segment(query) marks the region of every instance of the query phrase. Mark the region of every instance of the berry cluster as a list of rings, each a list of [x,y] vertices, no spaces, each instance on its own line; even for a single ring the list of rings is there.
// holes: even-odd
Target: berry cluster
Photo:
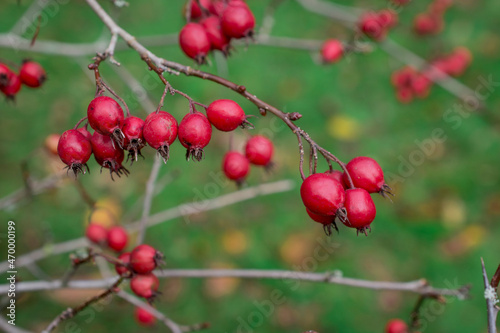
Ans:
[[[96,223],[91,223],[87,226],[86,233],[86,237],[92,242],[101,246],[107,246],[111,249],[117,252],[121,252],[126,246],[128,242],[128,235],[126,231],[123,227],[119,226],[114,226],[109,229],[100,224]]]
[[[42,66],[36,62],[30,61],[24,61],[19,71],[19,74],[17,74],[5,64],[0,63],[0,90],[8,99],[14,99],[15,95],[20,91],[22,84],[32,88],[37,88],[41,86],[46,79],[46,74]]]
[[[390,29],[394,27],[398,22],[398,16],[396,12],[390,9],[384,9],[376,12],[368,12],[362,15],[358,23],[358,28],[367,36],[372,39],[376,41],[384,40]]]
[[[367,157],[356,157],[345,166],[347,173],[338,171],[330,170],[324,173],[315,173],[306,178],[302,184],[300,191],[302,200],[311,219],[322,224],[327,235],[331,234],[332,227],[338,231],[335,221],[336,217],[346,226],[366,234],[376,215],[376,207],[370,195],[372,193],[379,193],[385,196],[391,194],[389,186],[385,183],[382,169],[374,159]]]
[[[122,164],[125,156],[124,150],[128,151],[128,155],[134,162],[141,153],[141,149],[147,144],[156,150],[162,157],[166,163],[169,157],[170,147],[177,138],[187,150],[186,157],[199,161],[203,158],[203,149],[210,142],[212,133],[212,125],[220,131],[230,132],[240,126],[250,125],[242,108],[235,101],[222,99],[212,102],[206,109],[207,116],[195,110],[193,104],[188,114],[179,123],[169,112],[159,111],[149,114],[144,120],[129,114],[126,118],[120,105],[112,98],[105,96],[99,96],[92,100],[88,107],[86,120],[95,133],[90,133],[86,127],[78,128],[78,126],[85,118],[80,121],[74,129],[67,130],[60,136],[57,147],[58,154],[63,162],[75,173],[88,171],[87,163],[93,153],[100,167],[109,169],[113,180],[113,172],[119,176],[130,173]]]
[[[257,135],[250,138],[247,142],[245,148],[245,155],[237,151],[230,151],[226,153],[223,159],[222,168],[224,173],[228,179],[233,180],[239,185],[243,184],[250,170],[250,164],[258,166],[263,166],[268,170],[273,166],[272,159],[274,148],[273,143],[267,138],[261,135]]]
[[[184,53],[189,57],[195,60],[198,64],[202,64],[206,62],[206,57],[211,50],[220,50],[225,56],[229,55],[231,39],[247,38],[252,37],[255,24],[255,19],[251,10],[243,0],[232,0],[228,1],[220,0],[205,0],[199,1],[191,0],[188,2],[189,14],[189,20],[198,22],[189,22],[183,27],[179,34],[179,44]]]
[[[388,320],[385,330],[386,333],[409,333],[409,330],[407,325],[403,320],[399,319],[393,319],[389,321]]]
[[[434,80],[442,79],[442,73],[453,76],[458,76],[462,75],[472,61],[472,57],[470,51],[463,47],[457,47],[451,54],[438,58],[431,62],[429,67],[420,72],[411,67],[405,67],[393,73],[391,77],[391,82],[396,90],[396,95],[399,101],[403,103],[409,103],[415,98],[424,98],[428,96]],[[440,72],[436,71],[437,68]]]
[[[418,14],[415,18],[413,24],[413,29],[416,34],[421,36],[428,35],[437,34],[443,30],[444,24],[444,15],[447,9],[451,6],[453,0],[434,0],[428,7],[427,11],[423,13]]]

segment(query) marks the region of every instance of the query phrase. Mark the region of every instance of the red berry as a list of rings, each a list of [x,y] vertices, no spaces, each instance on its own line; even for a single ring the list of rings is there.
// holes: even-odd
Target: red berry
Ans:
[[[346,190],[344,207],[346,211],[346,216],[341,216],[340,219],[343,223],[345,225],[352,228],[355,228],[359,231],[366,233],[366,230],[370,225],[374,219],[376,214],[376,207],[369,193],[365,189],[359,188],[351,189]]]
[[[165,163],[168,161],[170,146],[176,139],[178,131],[178,125],[176,119],[170,114],[164,111],[160,111],[157,113],[152,113],[146,118],[143,130],[143,135],[145,140],[152,148],[156,149],[163,159]]]
[[[22,83],[30,87],[35,88],[39,87],[43,84],[46,79],[46,74],[44,69],[39,63],[31,61],[25,61],[21,67],[19,75]]]
[[[416,73],[415,69],[411,67],[408,66],[394,72],[391,77],[391,83],[396,87],[407,86],[410,84],[413,77]]]
[[[124,114],[122,109],[118,103],[112,98],[105,96],[99,96],[92,100],[88,107],[87,113],[89,125],[98,133],[107,136],[111,136],[116,143],[122,148],[124,136],[121,129],[124,119]]]
[[[101,167],[101,172],[103,167],[110,170],[111,179],[113,180],[113,173],[116,173],[120,178],[122,174],[128,175],[129,171],[121,165],[124,159],[124,153],[122,149],[116,147],[111,137],[103,135],[95,131],[91,139],[92,149],[95,158],[97,162]]]
[[[205,115],[199,112],[187,114],[181,121],[179,125],[178,135],[180,143],[187,149],[186,157],[189,161],[189,156],[192,156],[193,159],[199,161],[203,158],[204,153],[203,149],[210,142],[212,133],[212,128],[210,123]]]
[[[132,273],[129,267],[130,257],[130,252],[125,252],[118,257],[118,259],[124,263],[124,265],[116,264],[115,265],[115,271],[116,271],[118,275],[127,277],[132,275]]]
[[[336,216],[334,215],[329,215],[331,216],[317,214],[313,212],[306,208],[306,211],[310,218],[314,221],[323,225],[324,230],[327,235],[331,235],[331,229],[332,227],[336,230],[338,231],[335,221]]]
[[[90,141],[81,133],[77,130],[72,129],[64,132],[61,136],[58,143],[57,151],[60,158],[67,166],[68,170],[71,169],[76,176],[78,172],[85,174],[88,169],[87,163],[92,153],[92,147]]]
[[[420,98],[424,98],[428,96],[430,89],[432,85],[432,81],[430,80],[425,76],[421,74],[416,74],[411,82],[411,87],[414,94],[416,96]]]
[[[398,100],[399,101],[404,104],[406,104],[410,103],[413,99],[414,96],[413,93],[412,89],[407,87],[399,87],[396,92],[396,96]]]
[[[132,159],[132,161],[137,161],[138,155],[142,156],[140,151],[145,145],[145,141],[143,135],[143,129],[145,121],[140,118],[134,116],[130,116],[125,118],[123,123],[122,130],[125,137],[123,146],[128,152],[128,157]]]
[[[151,300],[157,295],[157,291],[159,286],[159,281],[157,277],[151,273],[146,274],[142,275],[139,274],[134,276],[130,281],[130,285],[131,289],[137,296],[145,298]]]
[[[232,131],[239,126],[243,126],[246,122],[246,117],[244,112],[242,108],[235,102],[231,100],[225,99],[220,99],[211,103],[206,111],[208,119],[218,130],[227,132]]]
[[[156,320],[155,316],[143,308],[139,307],[136,307],[135,312],[135,317],[138,323],[145,326],[150,326],[154,324]],[[193,3],[196,1],[192,1]]]
[[[92,137],[92,134],[87,130],[87,126],[79,128],[76,130],[85,136],[86,139],[90,141]]]
[[[333,171],[327,170],[329,171],[323,172],[332,178],[336,180],[341,183],[345,190],[345,188],[348,188],[348,186],[346,187],[346,186],[343,181],[343,172],[336,170],[331,170]]]
[[[335,216],[336,214],[340,214],[344,203],[344,188],[340,182],[323,173],[316,173],[318,174],[313,174],[306,178],[302,184],[300,191],[302,200],[307,209],[316,214],[331,216]]]
[[[394,10],[390,9],[383,9],[378,12],[378,16],[379,20],[381,26],[385,28],[391,28],[395,26],[398,22],[398,15]]]
[[[220,18],[216,16],[211,16],[199,22],[204,28],[210,41],[211,45],[211,49],[215,50],[219,50],[223,52],[223,54],[227,56],[229,54],[230,38],[225,35],[222,31]]]
[[[134,272],[140,274],[144,274],[149,273],[155,269],[161,261],[163,256],[161,253],[150,246],[145,244],[143,244],[133,248],[135,249],[131,252],[130,261],[130,266]]]
[[[192,19],[196,19],[200,18],[203,14],[202,10],[198,4],[196,0],[191,0],[187,2],[189,2],[191,7],[190,8],[190,18]],[[206,9],[208,10],[211,6],[211,0],[200,0],[200,4]]]
[[[421,13],[415,17],[413,24],[413,28],[416,34],[420,35],[424,35],[435,34],[442,30],[443,22],[442,17],[428,13]]]
[[[245,154],[250,163],[261,166],[270,166],[273,155],[274,148],[272,141],[265,137],[261,135],[256,135],[247,141],[245,149]]]
[[[372,12],[368,12],[361,16],[359,23],[359,27],[362,32],[366,34],[370,38],[379,41],[385,38],[387,31],[385,27],[380,24],[379,14]]]
[[[12,73],[8,78],[6,83],[4,85],[0,85],[0,91],[9,99],[14,99],[14,96],[20,91],[21,87],[21,81],[19,77],[19,76],[14,73]]]
[[[408,333],[408,327],[407,325],[403,320],[399,319],[392,319],[387,323],[385,331],[387,333]]]
[[[328,63],[328,64],[337,62],[338,61],[342,58],[344,51],[344,47],[341,41],[340,41],[336,39],[327,39],[323,44],[321,51],[321,56],[324,63]]]
[[[388,193],[390,189],[388,185],[385,184],[383,171],[379,164],[373,159],[369,157],[360,156],[353,159],[345,166],[350,176],[355,187],[364,189],[370,193],[380,192],[381,194]],[[346,184],[349,184],[347,174],[344,174],[343,179]]]
[[[201,24],[195,23],[189,23],[184,26],[180,32],[179,37],[179,43],[181,48],[185,54],[189,57],[193,59],[199,64],[205,63],[206,56],[210,50],[211,46],[210,40],[205,30]]]
[[[104,244],[106,241],[108,233],[108,230],[102,226],[98,224],[94,223],[90,223],[87,227],[86,232],[86,237],[92,242],[98,244]]]
[[[111,228],[108,232],[107,239],[108,246],[112,249],[118,252],[120,252],[126,247],[128,240],[128,235],[126,231],[123,227],[119,226],[116,226]]]
[[[238,1],[236,2],[231,2],[225,9],[222,14],[221,21],[222,30],[226,36],[234,38],[252,37],[255,24],[255,19],[253,14],[246,4],[242,2]]]
[[[222,166],[223,171],[227,178],[235,181],[239,184],[243,183],[250,170],[250,164],[247,158],[242,154],[236,151],[230,151],[225,154],[223,161]]]
[[[0,88],[4,87],[5,86],[9,83],[10,79],[11,76],[16,74],[8,67],[8,66],[2,63],[0,63]]]

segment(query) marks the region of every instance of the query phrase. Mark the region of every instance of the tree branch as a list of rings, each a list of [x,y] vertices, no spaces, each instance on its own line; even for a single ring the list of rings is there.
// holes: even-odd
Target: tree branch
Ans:
[[[148,180],[146,184],[146,188],[145,193],[142,214],[140,222],[139,233],[137,239],[137,246],[143,243],[147,226],[148,218],[150,214],[152,202],[154,195],[155,186],[158,175],[160,170],[161,164],[161,159],[158,154],[156,154],[152,169]]]
[[[488,333],[497,333],[496,322],[499,309],[495,306],[498,302],[498,297],[496,292],[490,284],[487,275],[483,258],[481,258],[482,272],[484,284],[485,289],[484,296],[486,300],[488,317]]]

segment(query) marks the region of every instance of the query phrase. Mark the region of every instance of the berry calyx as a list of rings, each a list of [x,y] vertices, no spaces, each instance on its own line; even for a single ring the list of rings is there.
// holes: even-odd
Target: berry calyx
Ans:
[[[57,151],[60,158],[67,166],[68,170],[72,170],[76,176],[79,171],[84,174],[89,170],[87,164],[86,164],[92,153],[92,147],[90,141],[81,133],[77,130],[71,129],[63,133],[60,138],[57,147]]]
[[[120,105],[112,98],[105,96],[100,96],[93,99],[90,103],[87,110],[88,122],[93,129],[100,134],[112,137],[115,143],[121,148],[123,147],[124,134],[121,129],[124,119],[124,114]]]
[[[230,38],[225,35],[222,30],[221,25],[221,19],[216,16],[210,16],[200,22],[204,28],[210,41],[212,51],[213,50],[220,50],[225,56],[229,56]]]
[[[386,333],[407,333],[409,332],[407,324],[402,320],[400,319],[391,319],[387,324],[385,330]]]
[[[116,271],[118,275],[125,277],[129,277],[133,274],[129,267],[130,257],[130,252],[126,252],[122,254],[117,258],[124,264],[115,264],[115,271]]]
[[[300,191],[302,200],[306,208],[311,212],[315,214],[334,217],[336,216],[341,217],[345,216],[344,202],[345,198],[345,192],[343,186],[340,182],[326,174],[322,173],[316,173],[318,174],[313,174],[306,178],[302,184]]]
[[[370,193],[374,193],[378,192],[385,197],[392,192],[390,192],[391,188],[385,183],[383,171],[379,164],[373,159],[369,157],[360,156],[353,159],[345,166],[350,175],[353,183],[355,187],[364,189]],[[347,174],[343,174],[344,183],[348,184]]]
[[[236,181],[238,185],[242,185],[250,170],[250,164],[247,158],[242,154],[236,151],[230,151],[225,154],[223,160],[222,167],[223,171],[227,178]]]
[[[130,288],[137,296],[145,298],[150,302],[158,295],[157,291],[159,286],[159,281],[157,277],[151,273],[142,275],[140,274],[134,276],[130,281]]]
[[[163,254],[152,247],[146,244],[142,244],[134,248],[130,256],[130,266],[132,270],[136,273],[141,274],[145,274],[149,273],[155,269],[158,265],[162,263]]]
[[[107,236],[107,241],[108,247],[112,249],[117,252],[121,252],[126,246],[128,242],[128,235],[126,231],[123,227],[119,226],[116,226],[109,229]]]
[[[335,220],[336,216],[334,215],[328,215],[330,216],[317,214],[311,211],[307,208],[306,207],[306,211],[310,218],[314,221],[323,225],[324,230],[326,235],[331,235],[332,231],[332,228],[336,230],[338,233],[338,228],[335,222]]]
[[[178,137],[181,144],[187,149],[186,158],[188,161],[190,156],[196,161],[200,161],[203,157],[204,152],[203,149],[210,142],[212,133],[212,127],[209,121],[205,115],[199,112],[187,114],[180,122],[178,132]]]
[[[169,113],[164,111],[160,111],[157,113],[152,113],[146,118],[143,130],[143,135],[145,140],[152,148],[156,149],[163,159],[165,164],[168,161],[170,146],[176,139],[178,131],[178,125],[176,119]]]
[[[33,61],[25,61],[22,65],[20,69],[19,75],[21,82],[29,87],[36,88],[41,86],[45,82],[46,78],[46,73],[42,66],[38,63]]]
[[[143,129],[145,121],[138,117],[130,116],[125,118],[123,123],[122,130],[125,137],[123,143],[123,148],[128,151],[128,156],[127,161],[129,157],[132,162],[137,160],[138,155],[142,156],[141,149],[145,146],[145,142],[143,134]]]
[[[239,126],[243,126],[248,123],[244,112],[242,108],[235,102],[231,100],[225,99],[220,99],[211,103],[207,109],[207,115],[208,119],[218,130],[227,132],[232,131]]]
[[[145,309],[141,307],[136,307],[134,316],[135,316],[137,322],[142,325],[145,326],[149,326],[153,325],[156,321],[156,318],[150,312]],[[192,2],[195,3],[195,1]]]
[[[9,83],[10,77],[15,74],[8,66],[2,63],[0,63],[0,88],[4,87],[5,86]]]
[[[260,166],[264,166],[267,168],[271,167],[272,163],[271,160],[273,156],[274,148],[272,141],[265,137],[261,135],[256,135],[247,141],[245,148],[245,154],[250,163]]]
[[[102,226],[98,224],[94,223],[91,223],[87,226],[86,231],[86,237],[92,242],[96,244],[101,245],[105,244],[107,238],[108,232],[108,230]]]
[[[240,1],[232,1],[224,10],[222,14],[221,21],[222,30],[226,36],[233,38],[253,37],[253,30],[255,26],[255,19],[253,13],[245,3]]]
[[[344,47],[341,41],[340,41],[336,39],[327,39],[323,44],[321,50],[321,56],[323,63],[327,64],[331,64],[336,62],[340,60],[343,56],[344,52]]]
[[[346,190],[344,207],[346,211],[346,216],[339,217],[343,224],[351,228],[356,228],[358,232],[361,232],[367,234],[367,229],[370,229],[370,225],[376,217],[376,207],[369,193],[365,189],[359,188],[351,189]]]
[[[110,175],[112,180],[114,180],[113,173],[114,173],[120,177],[123,173],[128,177],[129,172],[126,168],[121,165],[124,159],[124,154],[123,150],[115,146],[114,142],[109,136],[103,135],[96,131],[95,131],[91,139],[92,150],[95,158],[97,162],[101,167],[101,171],[102,173],[102,168],[106,168],[110,170]]]
[[[211,43],[208,35],[204,28],[201,24],[195,23],[187,23],[181,30],[179,34],[179,44],[183,52],[189,57],[195,60],[198,64],[202,64],[206,62],[206,57],[211,47]]]

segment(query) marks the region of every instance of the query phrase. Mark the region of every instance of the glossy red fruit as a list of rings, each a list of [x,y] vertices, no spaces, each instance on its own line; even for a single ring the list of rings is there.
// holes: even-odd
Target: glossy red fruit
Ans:
[[[223,54],[227,56],[229,53],[230,42],[230,38],[225,35],[222,30],[221,25],[221,21],[219,17],[215,16],[210,16],[200,22],[204,28],[210,41],[212,50],[219,50],[223,52]]]
[[[210,142],[212,133],[212,127],[206,116],[199,112],[194,113],[188,113],[181,121],[179,125],[178,136],[180,143],[187,149],[186,158],[188,161],[190,156],[196,161],[200,161],[203,157],[204,152],[203,149]]]
[[[143,244],[133,248],[135,249],[131,252],[130,261],[130,266],[135,273],[141,274],[145,274],[150,272],[154,270],[162,260],[163,256],[159,251],[148,245]]]
[[[273,156],[274,148],[272,141],[266,137],[261,135],[255,135],[247,141],[245,148],[245,154],[250,163],[256,165],[269,167],[272,163],[271,161]]]
[[[398,15],[394,10],[390,9],[384,9],[377,12],[380,25],[385,28],[391,28],[395,26],[398,22]]]
[[[181,30],[179,36],[179,44],[184,53],[189,57],[195,60],[198,64],[202,64],[206,62],[206,56],[210,50],[211,46],[210,40],[204,28],[201,24],[195,23],[187,23]]]
[[[345,192],[341,183],[328,175],[323,173],[319,173],[315,174],[312,174],[303,181],[300,191],[302,200],[307,209],[316,214],[324,215],[328,216],[343,215],[343,208],[345,197]]]
[[[128,277],[132,275],[132,272],[129,267],[130,259],[130,252],[125,252],[118,257],[118,259],[124,263],[124,265],[116,264],[115,265],[115,270],[117,274],[121,276]]]
[[[344,188],[344,189],[349,187],[345,185],[343,181],[343,172],[336,170],[331,170],[333,171],[328,170],[328,171],[323,172],[327,175],[341,183]]]
[[[87,226],[86,231],[86,237],[92,242],[100,245],[105,244],[107,238],[108,232],[108,230],[99,224],[91,223]]]
[[[178,125],[176,119],[170,114],[164,111],[160,111],[157,113],[152,113],[146,118],[143,130],[143,135],[145,140],[152,148],[156,149],[163,159],[165,163],[168,162],[170,146],[176,139],[178,131]]]
[[[13,76],[14,74],[14,72],[6,65],[2,63],[0,63],[0,88],[6,85],[7,85],[8,82],[12,74]]]
[[[361,16],[359,23],[359,29],[366,35],[370,38],[379,41],[384,39],[387,33],[387,29],[381,25],[379,15],[374,12],[368,12]]]
[[[335,229],[338,233],[338,229],[335,221],[336,215],[329,215],[331,216],[317,214],[313,212],[306,208],[306,211],[310,218],[314,221],[323,225],[324,230],[327,235],[331,235],[332,231],[331,228]]]
[[[14,99],[15,95],[20,91],[21,87],[21,81],[19,77],[19,76],[14,73],[12,73],[8,78],[5,84],[1,85],[0,86],[0,91],[9,99]]]
[[[212,125],[218,129],[218,130],[227,132],[232,131],[239,126],[243,126],[247,123],[245,114],[242,108],[235,102],[231,100],[225,99],[219,99],[211,103],[206,111],[208,119]]]
[[[239,1],[237,2],[231,2],[224,10],[222,14],[221,21],[222,30],[227,37],[234,38],[253,37],[253,30],[255,26],[255,20],[254,16],[252,12],[247,5]]]
[[[46,73],[42,66],[38,63],[33,61],[25,61],[21,67],[19,75],[22,83],[30,87],[35,88],[39,87],[45,82],[46,78]]]
[[[400,319],[391,319],[387,324],[385,330],[386,333],[407,333],[409,332],[407,324],[402,320]]]
[[[355,189],[350,189],[346,190],[344,207],[345,207],[347,217],[340,217],[341,222],[348,227],[355,228],[360,232],[366,233],[366,230],[370,228],[370,225],[376,217],[376,207],[369,193],[365,190],[361,188],[357,188]]]
[[[427,77],[421,74],[416,74],[413,78],[411,82],[411,88],[415,96],[419,98],[424,98],[428,96],[430,92],[430,89],[432,85],[432,81],[427,78]]]
[[[121,149],[123,146],[124,135],[121,129],[124,119],[124,114],[122,109],[118,103],[112,98],[105,96],[99,96],[92,100],[88,107],[87,113],[89,125],[97,132],[103,135],[112,137],[115,143],[116,142]]]
[[[338,61],[343,57],[344,49],[342,42],[336,39],[327,39],[323,44],[321,51],[321,55],[323,63],[328,64],[334,63]]]
[[[113,172],[120,177],[123,173],[128,177],[129,172],[126,168],[121,165],[124,159],[124,154],[123,150],[116,146],[110,136],[103,135],[95,131],[91,139],[92,150],[95,158],[97,162],[101,167],[101,171],[102,173],[102,168],[106,168],[110,170],[111,179],[113,180]]]
[[[145,121],[138,117],[130,116],[125,118],[123,124],[122,131],[125,136],[123,144],[124,149],[128,151],[128,158],[131,158],[132,161],[137,161],[138,155],[142,156],[141,149],[145,146],[145,142],[143,134],[143,129]]]
[[[119,226],[117,226],[110,228],[108,232],[107,239],[108,247],[114,250],[114,251],[121,252],[126,246],[128,242],[128,235],[126,231],[123,227]]]
[[[83,126],[85,127],[78,128],[77,131],[84,135],[85,138],[90,141],[92,137],[92,134],[88,131],[87,126]]]
[[[243,183],[248,174],[250,170],[250,164],[247,158],[242,154],[236,151],[230,151],[225,154],[223,161],[222,166],[223,171],[227,178],[236,181],[239,185]]]
[[[430,13],[421,13],[415,17],[413,24],[413,29],[416,34],[421,35],[426,35],[435,34],[441,31],[443,26],[443,21],[442,17],[438,15],[434,15]]]
[[[190,5],[190,18],[192,19],[196,19],[201,18],[203,14],[202,10],[198,4],[199,3],[195,0],[190,0],[192,1],[188,1]],[[200,0],[200,2],[201,6],[205,8],[207,11],[211,6],[213,1],[209,0]]]
[[[130,285],[131,289],[137,296],[145,298],[152,301],[157,294],[157,292],[159,285],[159,280],[153,273],[149,273],[144,275],[140,274],[135,275],[130,281]]]
[[[72,170],[76,176],[79,171],[84,174],[89,170],[87,164],[86,164],[92,153],[92,147],[90,141],[81,133],[77,130],[71,129],[63,133],[60,138],[57,147],[57,151],[60,158],[67,166],[68,170]]]
[[[390,193],[390,187],[385,183],[382,169],[378,163],[373,159],[369,157],[360,156],[353,159],[345,166],[350,175],[353,183],[355,187],[364,189],[370,193],[380,192],[381,194]],[[348,182],[347,175],[344,174],[343,178],[346,185]]]
[[[153,325],[156,321],[156,318],[149,312],[143,308],[139,307],[136,307],[135,312],[135,317],[138,323],[145,326],[149,326]]]

